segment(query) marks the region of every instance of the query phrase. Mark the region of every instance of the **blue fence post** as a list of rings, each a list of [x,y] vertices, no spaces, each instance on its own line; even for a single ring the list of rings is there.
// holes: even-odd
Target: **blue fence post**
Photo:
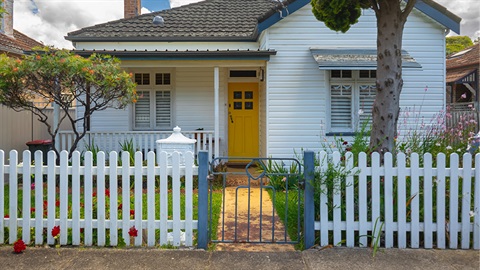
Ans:
[[[208,151],[199,151],[198,155],[199,155],[198,181],[198,228],[197,232],[198,236],[197,243],[197,248],[202,249],[207,249],[208,241],[208,182],[207,178],[208,172]]]
[[[314,226],[315,220],[314,189],[312,183],[314,180],[314,173],[315,169],[314,160],[314,151],[304,151],[304,176],[305,180],[304,199],[304,233],[303,231],[304,239],[304,245],[306,250],[314,246],[315,242],[315,230]]]

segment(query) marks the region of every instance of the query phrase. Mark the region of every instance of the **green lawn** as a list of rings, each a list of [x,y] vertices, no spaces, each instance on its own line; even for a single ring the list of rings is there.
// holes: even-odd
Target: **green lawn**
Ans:
[[[212,213],[214,217],[213,222],[213,228],[216,228],[216,224],[218,223],[218,217],[220,212],[221,200],[221,193],[214,193],[212,196]],[[4,209],[5,216],[9,216],[9,201],[10,197],[9,192],[9,187],[5,186],[4,195]],[[198,195],[196,191],[194,191],[192,200],[193,206],[193,219],[198,220]],[[18,209],[17,214],[18,217],[22,216],[23,192],[20,188],[18,192],[17,209]],[[160,213],[159,209],[160,205],[160,195],[158,190],[155,191],[155,218],[160,219]],[[147,203],[147,194],[143,193],[142,196],[142,218],[147,219],[148,204]],[[168,194],[168,219],[173,219],[173,214],[172,206],[173,202],[173,197],[171,191]],[[182,220],[185,218],[185,197],[184,190],[182,190],[180,196],[181,211],[180,215]],[[105,195],[106,219],[109,219],[110,211],[110,197]],[[53,203],[54,205],[59,199],[59,193],[56,194],[56,201],[47,201],[47,190],[43,189],[43,201],[49,204]],[[80,199],[81,209],[80,218],[84,220],[84,194],[81,194]],[[97,197],[93,197],[93,218],[96,219],[97,213]],[[72,218],[72,213],[71,209],[72,201],[72,197],[69,193],[68,204],[68,218]],[[130,204],[130,210],[134,210],[134,204],[133,189],[129,200]],[[117,203],[117,207],[122,203],[122,193],[119,189]],[[32,189],[31,202],[31,208],[35,207],[35,197],[34,192]],[[119,220],[122,219],[122,208],[118,207],[117,214]],[[59,217],[60,208],[57,203],[56,208],[56,218]],[[5,229],[5,239],[8,239],[8,228]],[[35,217],[35,212],[31,211],[31,218]],[[18,234],[21,238],[21,228],[18,228]],[[108,235],[109,233],[107,228],[107,246],[109,242]],[[71,234],[68,235],[69,243],[71,242]],[[34,230],[32,230],[32,240],[34,236]],[[94,240],[96,233],[96,229],[94,229]],[[157,230],[157,236],[159,239],[159,230]],[[44,202],[44,211],[46,211],[46,206]],[[44,218],[46,218],[46,212],[44,212]],[[119,235],[121,235],[121,230],[119,230]],[[134,219],[133,215],[129,218]],[[212,230],[216,233],[216,229]],[[94,187],[94,193],[96,190]]]

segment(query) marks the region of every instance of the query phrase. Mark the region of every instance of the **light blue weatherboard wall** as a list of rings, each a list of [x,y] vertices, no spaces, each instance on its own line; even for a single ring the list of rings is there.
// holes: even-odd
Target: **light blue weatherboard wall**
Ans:
[[[283,157],[290,157],[303,149],[318,150],[335,140],[333,136],[325,136],[329,131],[330,112],[329,71],[320,69],[311,52],[311,48],[331,49],[340,47],[349,49],[368,48],[376,48],[376,19],[373,10],[363,10],[359,21],[346,33],[338,33],[327,28],[323,23],[318,21],[312,16],[311,8],[307,5],[294,13],[287,16],[263,32],[259,43],[263,45],[262,49],[273,49],[277,51],[276,55],[270,57],[266,71],[267,88],[266,137],[266,156]],[[408,52],[423,68],[403,68],[404,87],[402,91],[400,105],[405,112],[407,108],[415,112],[416,116],[423,117],[427,122],[445,108],[445,49],[444,26],[417,10],[413,10],[405,26],[402,49]],[[400,136],[404,135],[412,125],[416,125],[414,115],[405,118],[403,113],[400,118],[399,128]],[[352,138],[344,137],[350,143]]]

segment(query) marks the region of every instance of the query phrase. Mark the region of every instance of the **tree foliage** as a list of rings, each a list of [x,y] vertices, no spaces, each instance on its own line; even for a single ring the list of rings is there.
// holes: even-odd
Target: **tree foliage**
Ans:
[[[370,148],[374,151],[382,153],[389,152],[393,150],[397,133],[397,124],[400,111],[399,98],[403,86],[402,71],[402,39],[404,26],[408,16],[416,3],[416,0],[410,0],[404,5],[402,0],[311,0],[312,12],[317,19],[324,22],[327,27],[335,31],[347,32],[351,26],[358,22],[362,9],[372,9],[375,13],[377,21],[377,64],[376,97],[372,111],[372,130],[370,140]]]
[[[459,52],[471,46],[473,46],[473,43],[469,36],[452,36],[446,38],[446,55],[449,55],[454,53]]]
[[[361,14],[361,9],[369,7],[369,0],[312,0],[311,3],[312,7],[312,11],[314,15],[319,21],[323,21],[327,27],[333,30],[337,31],[341,31],[343,33],[347,32],[353,24],[357,23],[359,18]]]
[[[3,4],[4,0],[0,0],[0,18],[2,18],[4,13],[6,12],[6,11],[3,6]],[[1,25],[1,20],[0,22],[0,27]]]
[[[5,55],[0,55],[0,103],[5,105],[17,111],[25,110],[30,111],[37,116],[39,121],[45,124],[54,144],[61,124],[65,120],[70,122],[70,127],[75,134],[75,139],[70,149],[70,155],[76,148],[78,143],[84,136],[87,130],[87,120],[93,112],[103,110],[110,107],[115,108],[123,108],[129,103],[136,101],[135,83],[131,80],[131,75],[121,69],[119,60],[110,56],[94,54],[87,58],[75,55],[66,50],[53,50],[49,48],[43,48],[30,55],[26,55],[22,59],[12,58]],[[63,113],[57,126],[52,126],[48,120],[49,116],[45,110],[49,102],[55,102]],[[70,108],[84,107],[83,114],[70,114]],[[32,102],[37,100],[48,101],[43,103]]]

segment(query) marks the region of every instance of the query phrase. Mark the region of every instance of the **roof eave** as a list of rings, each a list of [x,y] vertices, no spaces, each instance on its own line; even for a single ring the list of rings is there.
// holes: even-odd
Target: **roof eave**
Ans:
[[[255,34],[249,37],[164,37],[166,38],[158,37],[81,37],[65,36],[64,39],[74,42],[140,42],[202,42],[212,41],[216,42],[229,41],[234,41],[247,42],[256,41],[258,34]]]
[[[169,50],[161,51],[147,51],[149,50],[142,51],[136,50],[132,51],[126,50],[72,50],[73,53],[87,57],[94,53],[99,54],[106,54],[114,56],[124,60],[140,60],[144,59],[153,60],[269,60],[270,56],[276,55],[276,50],[228,50],[198,51],[200,50],[192,51],[189,50],[185,51],[167,51]]]

